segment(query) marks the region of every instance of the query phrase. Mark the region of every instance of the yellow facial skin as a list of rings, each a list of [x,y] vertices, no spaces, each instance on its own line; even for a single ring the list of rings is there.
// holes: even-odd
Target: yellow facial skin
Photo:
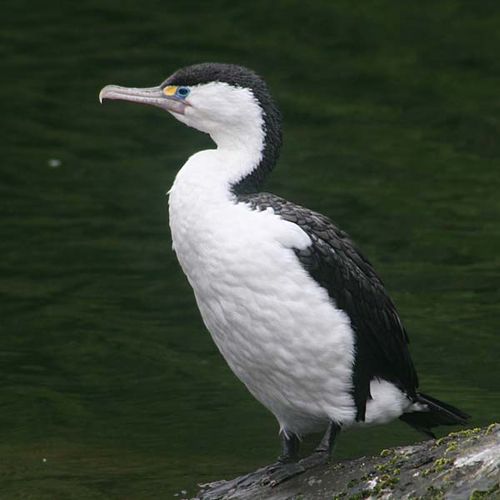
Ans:
[[[171,96],[175,94],[178,87],[176,86],[167,86],[163,89],[163,93],[167,96]]]

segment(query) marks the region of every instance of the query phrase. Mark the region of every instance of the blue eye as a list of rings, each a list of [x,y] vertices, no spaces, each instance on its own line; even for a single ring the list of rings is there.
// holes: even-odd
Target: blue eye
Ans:
[[[187,87],[178,87],[176,91],[176,96],[182,99],[184,99],[189,95],[190,91],[191,90]]]

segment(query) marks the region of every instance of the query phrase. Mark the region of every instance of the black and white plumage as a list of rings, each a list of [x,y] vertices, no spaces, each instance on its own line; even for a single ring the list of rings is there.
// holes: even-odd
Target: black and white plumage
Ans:
[[[317,282],[327,290],[337,307],[347,313],[356,336],[356,353],[353,369],[353,394],[356,407],[356,421],[364,421],[367,400],[371,398],[370,383],[375,377],[389,381],[405,392],[413,399],[417,398],[416,389],[418,385],[417,375],[408,351],[408,337],[395,308],[380,279],[368,261],[359,251],[346,233],[337,228],[329,219],[320,214],[296,205],[269,193],[257,193],[239,198],[258,210],[264,210],[270,207],[283,219],[298,225],[308,234],[312,242],[307,248],[295,250],[297,256],[304,267]]]
[[[296,456],[299,436],[329,427],[319,451],[329,451],[340,428],[366,424],[383,423],[398,417],[430,436],[434,425],[464,423],[468,415],[455,408],[418,392],[418,380],[408,349],[408,337],[392,301],[371,265],[349,238],[326,217],[271,194],[258,192],[264,179],[277,162],[281,145],[281,118],[264,81],[253,72],[239,66],[220,64],[202,64],[180,69],[158,87],[141,89],[107,86],[101,91],[100,99],[119,99],[154,105],[167,111],[180,121],[210,135],[218,147],[194,154],[180,170],[170,191],[169,210],[174,251],[193,289],[204,322],[229,366],[257,399],[273,412],[280,424],[287,459]]]

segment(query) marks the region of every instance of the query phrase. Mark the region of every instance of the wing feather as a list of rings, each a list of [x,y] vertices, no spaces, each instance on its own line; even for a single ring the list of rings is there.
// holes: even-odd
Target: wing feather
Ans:
[[[381,280],[369,262],[360,252],[347,234],[338,228],[325,216],[295,204],[269,193],[239,195],[238,200],[248,204],[254,209],[259,210],[273,209],[274,213],[283,219],[296,224],[310,237],[312,244],[306,249],[295,249],[296,255],[303,266],[318,283],[325,288],[337,307],[343,310],[349,316],[356,338],[356,352],[353,370],[353,395],[357,409],[357,420],[364,420],[367,400],[370,399],[370,381],[376,378],[388,380],[403,390],[412,398],[416,398],[416,391],[418,384],[417,375],[408,350],[408,335],[399,317],[393,302],[387,293]]]

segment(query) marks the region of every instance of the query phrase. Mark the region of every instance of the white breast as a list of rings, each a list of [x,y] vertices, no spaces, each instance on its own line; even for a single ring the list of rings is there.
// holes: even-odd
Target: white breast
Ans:
[[[228,158],[218,151],[205,151],[193,156],[180,171],[170,192],[169,211],[174,250],[195,294],[202,317],[216,344],[233,371],[245,384],[254,396],[273,412],[284,429],[301,434],[323,426],[329,418],[347,424],[353,421],[355,412],[351,394],[354,339],[348,316],[334,307],[326,292],[304,270],[292,250],[310,245],[309,237],[298,226],[282,220],[271,211],[257,212],[242,204],[236,204],[226,185],[220,181],[222,164],[239,160],[235,157]]]

